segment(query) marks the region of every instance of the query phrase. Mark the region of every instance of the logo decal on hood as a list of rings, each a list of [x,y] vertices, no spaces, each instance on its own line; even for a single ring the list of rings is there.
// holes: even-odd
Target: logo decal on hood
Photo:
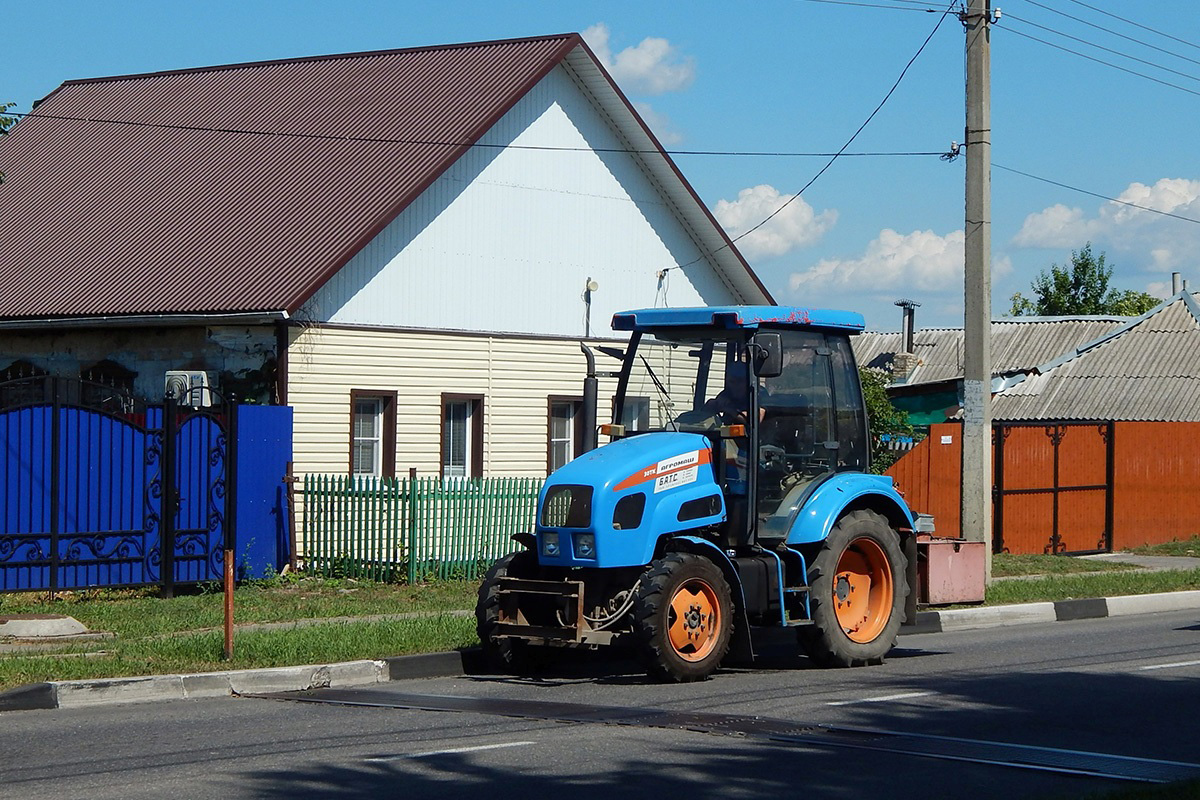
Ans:
[[[655,492],[694,482],[697,478],[699,465],[711,463],[711,451],[705,448],[684,453],[663,460],[637,471],[616,485],[614,491],[627,489],[650,480],[655,480]]]

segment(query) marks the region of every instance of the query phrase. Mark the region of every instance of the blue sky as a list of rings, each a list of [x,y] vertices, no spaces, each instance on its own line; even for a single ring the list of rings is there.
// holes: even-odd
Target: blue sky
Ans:
[[[205,2],[14,2],[5,13],[6,51],[0,73],[0,98],[23,112],[65,80],[257,60],[581,31],[669,149],[832,153],[838,150],[880,101],[937,23],[943,4],[913,0],[852,0],[865,5],[807,0],[761,0],[755,3],[537,2]],[[1200,15],[1193,0],[993,0],[1003,13],[992,34],[993,163],[1193,220],[1200,220],[1200,158],[1196,150],[1200,113]],[[873,329],[898,329],[900,296],[919,300],[918,326],[962,326],[963,159],[948,164],[934,156],[842,157],[770,224],[738,243],[778,302],[859,310]],[[1090,241],[1115,267],[1113,285],[1167,295],[1172,271],[1199,282],[1200,224],[1140,210],[995,168],[993,175],[993,309],[1000,316],[1037,273]],[[937,152],[964,138],[963,26],[950,15],[850,152]],[[759,221],[809,181],[826,162],[818,157],[678,156],[676,160],[705,203],[734,235]],[[1097,63],[1076,53],[1120,65],[1141,77]]]

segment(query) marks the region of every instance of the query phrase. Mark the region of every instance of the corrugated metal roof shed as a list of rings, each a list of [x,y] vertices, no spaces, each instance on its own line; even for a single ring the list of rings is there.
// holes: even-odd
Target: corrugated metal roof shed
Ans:
[[[993,418],[997,420],[1089,420],[1200,421],[1200,306],[1192,295],[1182,292],[1144,316],[1061,357],[1041,365],[1033,375],[993,396]]]
[[[749,299],[771,301],[767,292],[576,33],[526,39],[318,57],[66,82],[0,141],[5,262],[0,283],[0,319],[294,311],[554,67],[568,62],[633,144],[655,152],[640,156],[697,237],[718,263]]]
[[[993,319],[991,327],[991,344],[993,363],[993,375],[1008,375],[1027,371],[1112,331],[1129,322],[1131,318],[1117,317],[1078,316],[1074,317],[1040,317]],[[957,380],[963,375],[962,354],[963,331],[959,329],[921,329],[914,333],[914,349],[920,363],[903,384],[911,385]],[[902,335],[898,333],[865,333],[853,339],[855,354],[860,364],[884,368],[890,367],[894,356],[902,347]]]

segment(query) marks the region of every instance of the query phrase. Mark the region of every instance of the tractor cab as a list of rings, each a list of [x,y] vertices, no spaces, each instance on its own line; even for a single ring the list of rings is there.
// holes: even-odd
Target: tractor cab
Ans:
[[[812,487],[838,471],[866,471],[868,454],[864,405],[848,337],[862,325],[845,312],[823,312],[833,318],[801,321],[760,308],[757,317],[721,313],[722,309],[706,309],[699,320],[692,309],[650,309],[616,316],[613,326],[633,333],[623,361],[610,436],[625,437],[664,431],[702,433],[714,441],[714,471],[727,507],[722,543],[729,548],[753,542],[786,539],[792,519]]]

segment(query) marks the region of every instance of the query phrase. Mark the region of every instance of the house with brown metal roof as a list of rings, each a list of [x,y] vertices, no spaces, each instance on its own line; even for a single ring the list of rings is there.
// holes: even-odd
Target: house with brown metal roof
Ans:
[[[32,372],[99,377],[149,399],[161,398],[167,371],[184,371],[223,394],[294,406],[296,471],[388,474],[408,468],[448,475],[535,475],[570,457],[579,438],[578,394],[585,365],[577,342],[607,338],[611,313],[630,307],[772,302],[769,294],[578,33],[524,39],[291,59],[65,82],[0,140],[5,254],[0,292],[0,374]]]

